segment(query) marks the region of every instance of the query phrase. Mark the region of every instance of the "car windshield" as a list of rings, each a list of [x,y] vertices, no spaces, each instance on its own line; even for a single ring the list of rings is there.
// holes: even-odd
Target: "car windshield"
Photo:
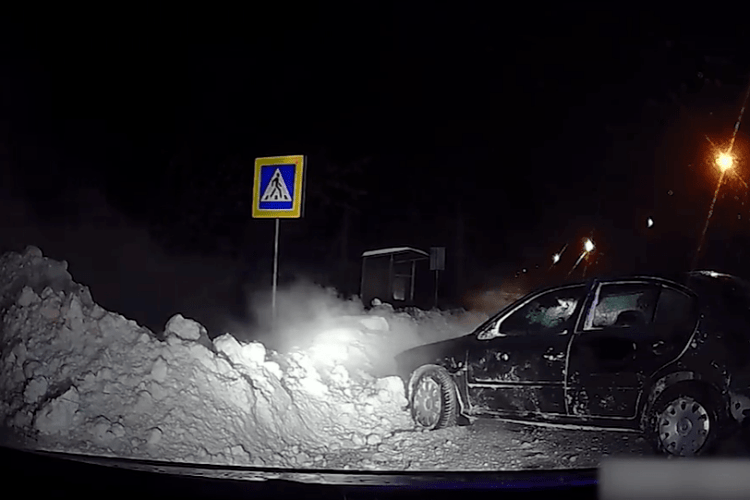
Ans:
[[[535,10],[532,16],[498,17],[496,11],[354,2],[345,11],[305,4],[288,10],[270,2],[271,14],[237,15],[215,24],[207,19],[101,24],[80,19],[7,23],[0,66],[0,439],[6,446],[113,458],[190,464],[198,470],[233,466],[302,472],[550,471],[597,468],[606,457],[649,457],[745,454],[750,448],[750,322],[750,137],[747,133],[750,77],[746,22],[725,8],[721,22],[684,23],[671,13],[623,14]],[[695,271],[699,280],[664,279]]]

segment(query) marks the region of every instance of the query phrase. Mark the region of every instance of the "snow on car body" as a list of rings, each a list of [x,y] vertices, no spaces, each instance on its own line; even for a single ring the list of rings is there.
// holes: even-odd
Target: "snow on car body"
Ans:
[[[411,349],[396,356],[400,376],[404,380],[413,418],[418,425],[435,429],[480,416],[511,418],[532,422],[548,422],[626,428],[643,431],[657,450],[670,454],[689,455],[710,451],[719,435],[734,423],[742,421],[750,398],[750,285],[737,277],[708,272],[691,272],[675,280],[652,276],[629,276],[562,285],[533,292],[499,311],[468,335]]]

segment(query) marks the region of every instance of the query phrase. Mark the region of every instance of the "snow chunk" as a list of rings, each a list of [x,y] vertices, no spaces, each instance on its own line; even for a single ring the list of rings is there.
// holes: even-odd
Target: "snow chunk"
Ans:
[[[382,439],[379,435],[375,434],[370,434],[369,436],[368,434],[366,441],[368,445],[376,445],[381,443]]]
[[[163,434],[162,430],[158,428],[151,429],[147,442],[149,446],[154,446],[158,444],[162,439]]]
[[[100,416],[93,421],[92,433],[95,441],[102,444],[108,444],[115,436],[111,429],[110,421],[104,417]]]
[[[151,372],[151,377],[155,380],[159,382],[163,382],[166,378],[168,371],[168,367],[167,363],[161,355],[154,363]]]
[[[241,359],[241,347],[237,340],[232,335],[227,333],[214,339],[213,342],[217,352],[225,354],[230,360]]]
[[[214,339],[213,343],[217,351],[226,355],[233,363],[237,363],[243,365],[255,366],[264,364],[266,351],[264,346],[258,342],[252,342],[248,344],[240,344],[235,337],[230,334],[225,334]]]
[[[47,380],[43,377],[35,377],[29,381],[24,392],[24,401],[27,403],[35,403],[46,393],[48,386]]]
[[[42,407],[37,415],[35,423],[35,428],[43,434],[61,434],[66,433],[71,430],[74,425],[76,413],[78,411],[80,400],[79,394],[75,387],[72,387],[63,394]]]
[[[69,325],[72,330],[77,331],[81,330],[83,326],[83,314],[82,305],[80,299],[75,295],[71,295],[67,313],[66,318]]]
[[[42,258],[43,254],[41,250],[37,247],[32,245],[28,245],[25,250],[24,253],[24,257],[29,258]]]
[[[165,334],[173,334],[185,340],[199,340],[202,334],[207,334],[206,329],[199,323],[191,319],[184,318],[181,314],[175,314],[167,323],[165,329]]]
[[[242,354],[245,359],[254,364],[260,365],[264,363],[266,354],[266,350],[263,344],[256,342],[250,342],[252,343],[246,344],[242,347]]]
[[[269,361],[264,363],[264,368],[278,379],[281,379],[283,375],[280,365],[277,362]]]
[[[31,287],[25,286],[22,291],[17,301],[18,306],[23,307],[27,307],[33,304],[37,304],[41,302],[40,297],[35,293]]]

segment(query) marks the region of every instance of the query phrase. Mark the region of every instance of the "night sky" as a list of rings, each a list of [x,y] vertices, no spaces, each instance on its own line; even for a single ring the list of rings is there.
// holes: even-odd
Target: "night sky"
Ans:
[[[199,310],[196,289],[234,304],[243,283],[259,287],[270,285],[274,221],[250,218],[254,157],[293,154],[309,156],[304,219],[281,222],[281,281],[303,274],[351,293],[357,291],[361,251],[396,245],[447,247],[446,293],[458,302],[468,289],[496,286],[525,268],[539,283],[561,278],[571,269],[587,235],[598,245],[585,272],[675,271],[690,267],[719,177],[709,139],[727,146],[750,82],[750,38],[739,16],[699,14],[555,11],[498,16],[498,10],[446,10],[427,4],[356,3],[353,7],[280,6],[274,11],[184,15],[107,14],[92,22],[84,12],[3,20],[0,72],[0,154],[5,227],[0,247],[16,251],[33,242],[52,257],[69,261],[74,278],[89,285],[99,301],[155,328],[176,308],[194,308],[207,323],[220,312]],[[699,266],[750,276],[743,260],[750,243],[750,200],[747,195],[750,167],[743,159],[749,144],[745,120],[732,150],[739,160],[721,188]],[[551,255],[569,244],[557,268],[550,272]]]

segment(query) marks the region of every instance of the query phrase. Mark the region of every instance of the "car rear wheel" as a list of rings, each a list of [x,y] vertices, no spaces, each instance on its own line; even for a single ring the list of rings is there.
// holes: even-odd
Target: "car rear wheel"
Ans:
[[[457,412],[458,404],[455,385],[449,374],[438,367],[430,367],[423,372],[415,382],[411,397],[411,412],[413,420],[418,426],[430,430],[453,426],[457,421]]]
[[[719,433],[719,414],[715,400],[705,388],[696,385],[687,384],[668,389],[658,397],[652,408],[648,432],[651,443],[658,453],[670,456],[681,457],[704,455],[711,451]]]

